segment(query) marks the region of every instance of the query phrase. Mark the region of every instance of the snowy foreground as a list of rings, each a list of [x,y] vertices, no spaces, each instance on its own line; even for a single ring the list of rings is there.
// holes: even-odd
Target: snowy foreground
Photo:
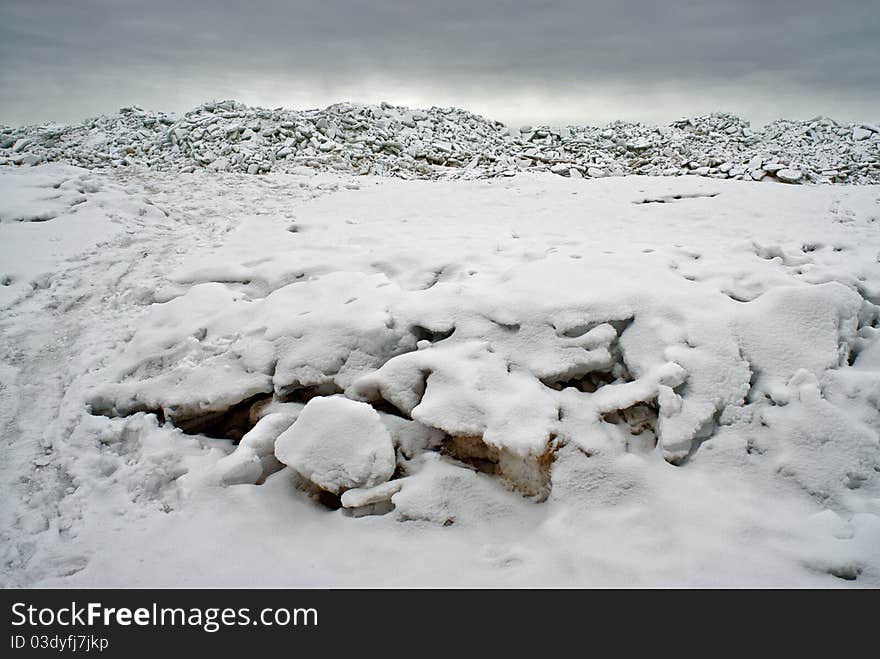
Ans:
[[[880,586],[880,186],[796,186],[694,177],[562,178],[548,173],[472,181],[416,181],[308,172],[253,176],[199,171],[185,175],[117,169],[103,173],[56,164],[0,171],[0,422],[3,440],[0,548],[4,586],[343,585],[689,585]]]

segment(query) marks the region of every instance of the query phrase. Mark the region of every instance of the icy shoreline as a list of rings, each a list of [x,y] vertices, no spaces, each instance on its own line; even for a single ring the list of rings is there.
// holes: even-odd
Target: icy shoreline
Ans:
[[[822,116],[806,121],[777,120],[758,130],[738,117],[721,113],[685,119],[661,127],[616,121],[604,127],[576,126],[557,128],[546,126],[511,127],[456,108],[413,109],[386,104],[374,107],[343,102],[318,111],[253,108],[233,101],[208,102],[180,116],[131,107],[75,125],[0,127],[0,165],[32,165],[47,162],[63,162],[89,168],[139,167],[168,172],[190,172],[201,168],[245,173],[294,172],[300,167],[346,173],[387,175],[403,178],[485,178],[544,171],[573,178],[633,175],[693,175],[722,179],[778,181],[788,183],[880,183],[880,129],[876,123],[846,124]]]

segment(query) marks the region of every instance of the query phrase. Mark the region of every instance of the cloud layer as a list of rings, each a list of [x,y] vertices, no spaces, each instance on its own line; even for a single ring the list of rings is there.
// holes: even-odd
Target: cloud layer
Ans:
[[[209,98],[231,98],[266,106],[318,106],[341,100],[376,102],[383,99],[412,105],[461,105],[505,121],[602,122],[617,118],[664,122],[681,115],[728,109],[758,122],[777,116],[806,117],[822,113],[849,120],[880,120],[880,7],[875,0],[843,0],[833,3],[810,0],[646,0],[529,2],[522,0],[424,2],[420,0],[212,1],[128,0],[4,0],[0,10],[0,123],[72,121],[134,103],[158,109],[183,110]]]

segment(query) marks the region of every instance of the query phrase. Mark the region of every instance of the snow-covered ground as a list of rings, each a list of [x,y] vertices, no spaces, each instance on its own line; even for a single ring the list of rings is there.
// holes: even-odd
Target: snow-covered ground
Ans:
[[[3,443],[0,548],[3,584],[41,586],[303,585],[691,585],[880,586],[880,186],[796,186],[694,177],[566,178],[543,173],[480,180],[414,181],[302,171],[259,176],[201,171],[179,174],[120,169],[102,173],[55,164],[0,171],[0,425]]]

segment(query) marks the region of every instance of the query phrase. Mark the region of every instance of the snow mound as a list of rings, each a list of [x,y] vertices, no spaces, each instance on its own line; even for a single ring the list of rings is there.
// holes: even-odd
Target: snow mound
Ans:
[[[320,397],[310,400],[293,425],[279,436],[275,443],[275,454],[278,459],[323,490],[336,494],[355,488],[369,488],[388,481],[395,471],[395,452],[391,437],[375,410],[365,404],[339,397]]]
[[[669,463],[683,464],[731,418],[751,413],[749,405],[790,400],[789,381],[802,369],[819,378],[846,366],[868,338],[869,278],[848,281],[843,250],[775,244],[777,229],[764,227],[758,207],[771,197],[763,192],[744,204],[736,231],[757,236],[722,249],[713,237],[685,249],[690,231],[728,195],[728,187],[691,185],[646,197],[689,200],[687,210],[621,200],[614,181],[596,182],[590,205],[594,230],[613,232],[620,228],[594,217],[621,215],[672,242],[664,257],[635,245],[605,244],[613,249],[543,248],[541,234],[529,225],[539,197],[463,182],[436,184],[411,182],[389,212],[389,190],[339,191],[332,202],[316,201],[298,219],[299,233],[276,229],[267,242],[250,240],[255,225],[243,224],[207,270],[187,267],[171,275],[179,284],[191,284],[180,297],[153,306],[88,400],[92,412],[112,417],[152,411],[187,431],[237,439],[249,428],[234,427],[233,419],[249,418],[266,403],[319,405],[317,398],[343,396],[375,407],[403,466],[426,451],[437,450],[540,501],[551,493],[555,452],[571,443],[590,456],[658,450]],[[522,218],[501,217],[478,228],[465,221],[474,250],[503,256],[446,255],[442,262],[427,244],[454,247],[443,231],[459,217],[491,217],[493,207],[508,205],[513,194]],[[582,228],[583,207],[575,197],[555,208],[559,228],[573,236]],[[267,475],[255,456],[240,448],[243,472],[229,478],[256,482]],[[815,244],[834,244],[836,227],[820,216],[813,231],[828,234]],[[460,208],[455,192],[466,185],[480,191],[471,208]],[[327,254],[341,243],[340,270],[325,272]],[[394,227],[380,247],[370,233],[390,224]],[[499,251],[499,227],[517,226]],[[365,487],[364,483],[332,484],[327,491]],[[809,201],[799,201],[790,213],[809,213]],[[222,276],[225,281],[201,282],[207,271]],[[415,433],[403,440],[401,423]]]
[[[62,160],[90,168],[138,166],[160,171],[191,172],[198,170],[263,174],[273,171],[296,172],[303,168],[411,178],[465,177],[472,178],[507,177],[521,171],[542,171],[577,179],[633,174],[671,176],[684,175],[753,181],[870,183],[880,180],[880,132],[875,124],[845,124],[822,116],[805,121],[778,120],[756,131],[737,116],[721,113],[683,119],[662,127],[618,121],[605,126],[529,127],[513,128],[457,108],[413,109],[384,103],[379,106],[339,103],[320,110],[293,110],[254,108],[230,100],[205,103],[179,117],[131,107],[72,126],[47,125],[0,129],[0,164],[29,165]]]

